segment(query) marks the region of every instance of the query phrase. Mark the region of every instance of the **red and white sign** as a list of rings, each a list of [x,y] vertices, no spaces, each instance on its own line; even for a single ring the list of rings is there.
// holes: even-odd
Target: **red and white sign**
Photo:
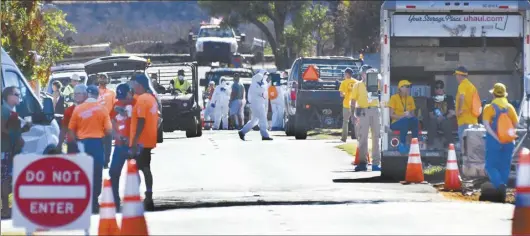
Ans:
[[[18,227],[23,227],[29,230],[42,229],[88,229],[90,224],[93,184],[93,158],[85,154],[71,155],[52,155],[42,156],[30,154],[28,155],[18,155],[14,158],[13,193],[14,197],[13,212],[13,226]]]

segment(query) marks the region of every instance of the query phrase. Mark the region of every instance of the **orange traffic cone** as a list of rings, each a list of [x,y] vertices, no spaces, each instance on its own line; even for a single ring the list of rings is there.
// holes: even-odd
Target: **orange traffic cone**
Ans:
[[[407,166],[406,173],[405,181],[401,181],[402,184],[419,183],[427,183],[424,181],[424,177],[421,158],[420,153],[418,139],[414,137],[411,141],[410,151],[409,154]]]
[[[127,174],[125,191],[122,209],[122,216],[121,235],[148,235],[147,224],[144,215],[144,207],[140,195],[138,172],[137,166],[135,160],[127,160]]]
[[[119,235],[120,231],[117,224],[116,217],[116,206],[114,200],[110,179],[106,178],[103,182],[102,200],[100,204],[100,219],[99,224],[98,235]]]
[[[530,150],[526,148],[523,148],[520,153],[519,162],[519,166],[517,172],[517,179],[516,192],[515,207],[514,214],[512,222],[512,235],[530,235],[530,226],[529,222],[530,216]]]
[[[449,190],[456,191],[461,190],[461,182],[458,165],[457,164],[456,155],[455,151],[454,144],[450,144],[449,147],[448,157],[447,162],[445,176],[444,190]]]
[[[357,147],[354,161],[352,164],[353,165],[358,165],[360,164],[360,160],[359,155],[360,154],[359,149],[360,151],[359,147]],[[371,161],[369,153],[367,153],[367,162],[370,163],[371,163]]]

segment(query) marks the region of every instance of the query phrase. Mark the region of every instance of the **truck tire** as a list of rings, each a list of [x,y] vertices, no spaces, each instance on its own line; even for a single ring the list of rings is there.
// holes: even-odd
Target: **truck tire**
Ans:
[[[294,116],[292,116],[286,115],[285,120],[285,130],[286,136],[293,136],[295,135],[294,128]]]
[[[198,121],[197,128],[196,137],[201,137],[202,135],[202,124],[199,122]],[[195,118],[197,119],[195,120],[201,120],[199,119]]]
[[[186,137],[189,138],[197,137],[198,131],[197,120],[195,116],[193,118],[193,123],[187,131],[186,129]]]
[[[163,143],[163,127],[159,127],[157,131],[157,143]]]
[[[294,125],[294,134],[296,139],[299,140],[305,140],[307,137],[307,129],[304,121],[298,117],[295,117],[296,122]]]

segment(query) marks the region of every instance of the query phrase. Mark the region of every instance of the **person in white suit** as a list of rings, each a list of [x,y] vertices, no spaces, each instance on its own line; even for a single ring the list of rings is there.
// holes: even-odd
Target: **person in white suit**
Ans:
[[[207,121],[213,122],[214,118],[214,108],[211,106],[212,102],[213,94],[215,90],[215,83],[214,81],[210,81],[207,89],[205,92],[207,93],[206,98],[206,107],[204,111],[204,120]],[[212,124],[210,123],[209,122],[206,126],[208,129],[212,127]]]
[[[252,83],[250,86],[248,93],[248,100],[250,104],[250,108],[252,113],[252,117],[238,133],[240,138],[245,141],[245,136],[254,126],[258,125],[260,129],[260,133],[262,137],[262,140],[272,140],[269,135],[267,128],[267,113],[268,95],[266,78],[268,75],[267,71],[261,70],[252,77]]]
[[[223,77],[221,77],[219,85],[215,89],[212,98],[211,105],[214,109],[214,122],[213,129],[218,130],[222,121],[223,125],[223,129],[228,130],[228,123],[229,101],[231,92],[230,89],[230,85],[228,81]]]

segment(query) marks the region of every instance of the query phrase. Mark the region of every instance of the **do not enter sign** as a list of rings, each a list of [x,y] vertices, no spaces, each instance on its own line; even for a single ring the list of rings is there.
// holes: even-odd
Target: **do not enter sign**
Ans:
[[[15,226],[24,227],[28,229],[87,229],[90,224],[90,216],[92,209],[91,205],[92,195],[92,173],[93,159],[85,154],[80,154],[75,156],[48,156],[20,155],[15,157],[14,170],[14,189],[13,222]]]

